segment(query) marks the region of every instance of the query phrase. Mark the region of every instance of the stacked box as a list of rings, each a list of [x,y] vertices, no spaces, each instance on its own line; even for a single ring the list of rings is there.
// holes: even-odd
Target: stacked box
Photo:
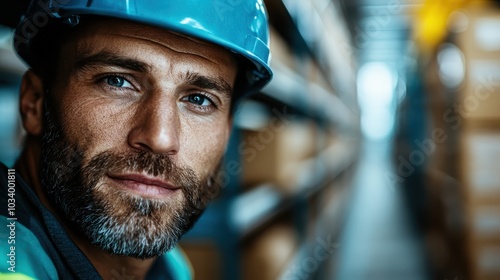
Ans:
[[[466,69],[464,84],[459,93],[458,102],[452,105],[451,109],[458,114],[451,125],[459,130],[459,176],[465,201],[466,217],[467,249],[469,253],[469,259],[471,279],[500,279],[500,160],[500,104],[500,9],[493,7],[474,7],[465,12],[467,23],[463,31],[456,34],[455,42],[464,54]]]
[[[465,83],[460,95],[460,103],[452,109],[459,111],[461,115],[467,123],[466,125],[473,127],[479,124],[499,124],[500,116],[500,111],[498,107],[500,103],[500,32],[500,13],[498,8],[473,8],[467,11],[468,24],[466,29],[457,35],[456,43],[464,54],[466,69],[466,74]]]
[[[461,160],[461,179],[466,199],[468,244],[469,256],[473,279],[498,279],[500,275],[500,164],[500,131],[473,129],[463,133],[462,137]]]
[[[248,130],[244,132],[244,138],[240,146],[240,152],[242,155],[243,171],[242,180],[244,185],[249,186],[265,183],[271,183],[282,190],[285,193],[291,193],[295,191],[296,183],[308,159],[312,158],[317,153],[318,149],[317,137],[318,132],[317,127],[312,121],[300,120],[288,120],[282,121],[272,117],[268,126],[254,131]]]
[[[196,243],[185,242],[181,243],[181,247],[188,258],[192,267],[192,270],[194,275],[194,279],[200,280],[223,279],[223,265],[224,265],[222,256],[215,243],[207,241],[202,242],[194,242]]]
[[[286,268],[286,266],[291,260],[298,246],[298,242],[296,234],[292,225],[283,222],[274,224],[261,233],[250,240],[244,245],[243,256],[242,279],[247,280],[257,279],[262,280],[273,280],[278,278]]]

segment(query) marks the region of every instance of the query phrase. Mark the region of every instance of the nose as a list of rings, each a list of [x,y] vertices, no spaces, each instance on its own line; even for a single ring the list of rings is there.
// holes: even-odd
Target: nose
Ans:
[[[180,124],[177,108],[173,102],[165,102],[151,100],[151,106],[138,107],[138,111],[135,115],[137,119],[133,122],[134,126],[129,133],[128,138],[129,145],[135,149],[142,150],[146,150],[158,154],[174,155],[178,153],[180,146],[179,140]]]

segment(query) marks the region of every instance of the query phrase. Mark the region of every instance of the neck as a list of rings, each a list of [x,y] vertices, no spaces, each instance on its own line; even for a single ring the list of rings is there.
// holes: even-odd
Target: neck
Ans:
[[[40,168],[40,147],[39,140],[29,135],[26,139],[25,147],[22,152],[15,165],[16,172],[24,179],[29,186],[31,186],[44,206],[54,213],[41,186],[41,182],[39,174]]]
[[[87,239],[80,238],[75,235],[70,233],[71,237],[86,256],[87,256],[103,279],[145,279],[147,274],[153,265],[156,258],[144,260],[121,256],[112,255],[89,243]]]
[[[39,172],[40,168],[40,145],[38,140],[28,136],[24,149],[15,165],[16,172],[32,187],[42,203],[61,223],[68,233],[71,238],[79,248],[86,256],[94,266],[103,279],[144,279],[154,263],[155,259],[142,260],[129,257],[119,256],[110,254],[91,244],[88,239],[67,225],[56,210],[51,204],[46,195],[41,185]]]

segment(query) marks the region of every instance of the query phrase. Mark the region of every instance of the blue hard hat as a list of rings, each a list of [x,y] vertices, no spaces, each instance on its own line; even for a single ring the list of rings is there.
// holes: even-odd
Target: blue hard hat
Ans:
[[[147,0],[34,0],[15,31],[14,46],[20,57],[30,65],[35,61],[37,56],[44,55],[37,52],[37,48],[33,46],[33,42],[43,36],[41,31],[48,26],[61,25],[74,25],[78,24],[80,16],[103,16],[123,19],[155,26],[213,43],[232,51],[244,60],[242,77],[239,82],[240,94],[258,91],[272,78],[272,72],[269,66],[270,53],[269,46],[269,32],[267,14],[263,0]]]

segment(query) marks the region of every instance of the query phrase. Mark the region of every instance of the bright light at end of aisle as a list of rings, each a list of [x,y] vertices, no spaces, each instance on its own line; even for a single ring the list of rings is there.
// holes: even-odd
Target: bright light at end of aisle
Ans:
[[[380,140],[389,136],[393,130],[394,126],[394,94],[397,78],[395,74],[387,64],[379,62],[371,62],[363,65],[359,68],[357,79],[358,99],[362,114],[361,123],[363,134],[368,138],[374,140]]]

